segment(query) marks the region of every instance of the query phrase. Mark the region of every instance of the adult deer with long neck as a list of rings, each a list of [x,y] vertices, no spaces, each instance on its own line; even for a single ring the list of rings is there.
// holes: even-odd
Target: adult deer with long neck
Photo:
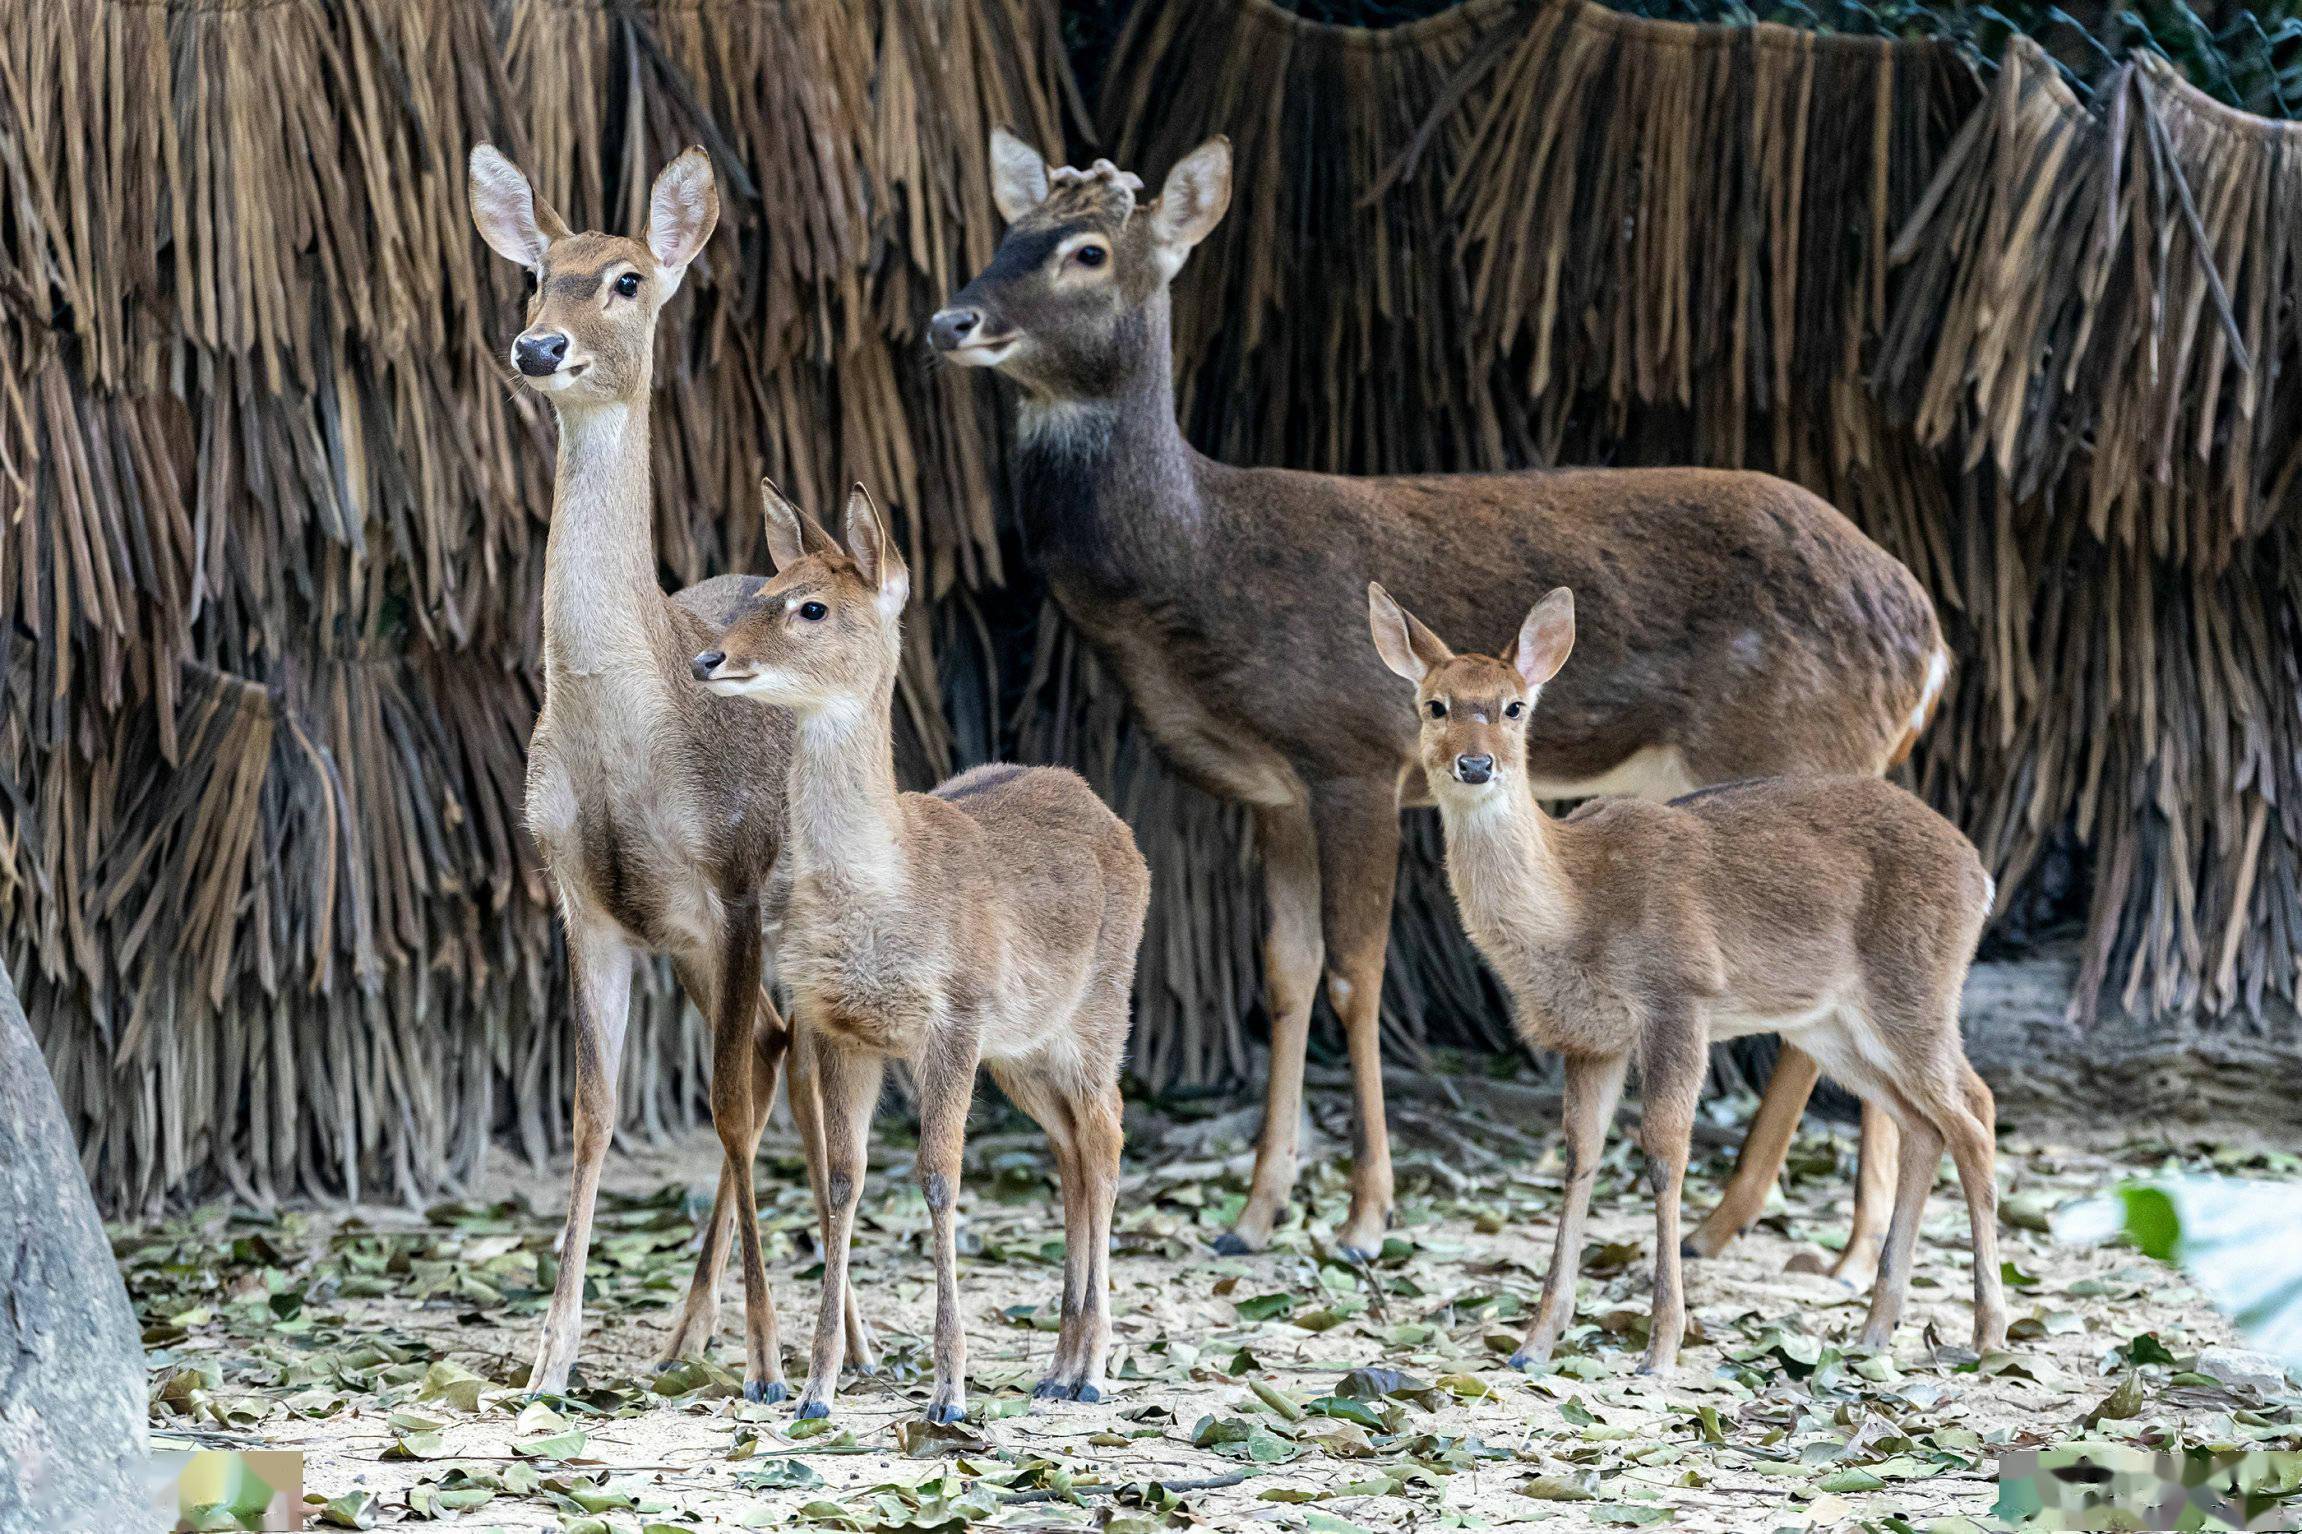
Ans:
[[[1471,640],[1501,644],[1482,592],[1570,583],[1583,597],[1597,636],[1549,701],[1549,726],[1532,750],[1533,789],[1548,798],[1629,792],[1662,798],[1726,779],[1790,772],[1882,773],[1902,755],[1935,706],[1949,661],[1931,604],[1912,575],[1816,495],[1762,473],[1691,470],[1577,470],[1376,478],[1226,466],[1195,452],[1176,427],[1168,284],[1227,210],[1231,171],[1228,141],[1212,139],[1175,165],[1154,202],[1110,163],[1052,170],[1035,150],[1001,131],[991,141],[996,200],[1010,226],[991,264],[932,318],[931,342],[953,364],[994,367],[1019,385],[1019,510],[1028,544],[1060,607],[1117,673],[1167,759],[1208,791],[1252,808],[1266,881],[1265,979],[1272,1038],[1270,1080],[1251,1193],[1224,1250],[1259,1248],[1285,1207],[1296,1175],[1307,1024],[1322,966],[1349,1044],[1358,1138],[1344,1248],[1377,1251],[1393,1204],[1379,1059],[1379,1003],[1403,804],[1428,801],[1412,762],[1413,740],[1363,639],[1364,581],[1374,575]],[[1785,1052],[1726,1197],[1691,1245],[1713,1252],[1757,1215],[1817,1074],[1812,1060]],[[1874,1263],[1892,1165],[1892,1127],[1868,1114],[1857,1226],[1838,1273],[1859,1284]]]
[[[1677,1208],[1710,1041],[1776,1031],[1900,1125],[1902,1166],[1891,1224],[1860,1343],[1887,1348],[1904,1303],[1923,1206],[1947,1144],[1966,1196],[1972,1237],[1973,1343],[1981,1351],[2004,1346],[2006,1322],[1997,1249],[1992,1094],[1966,1061],[1959,1032],[1960,990],[1994,894],[1977,852],[1958,830],[1907,791],[1875,777],[1782,777],[1729,784],[1659,805],[1628,798],[1594,802],[1562,821],[1545,814],[1530,786],[1530,725],[1576,641],[1575,598],[1558,588],[1529,610],[1504,656],[1459,655],[1376,584],[1367,593],[1375,653],[1413,687],[1419,770],[1442,813],[1450,884],[1472,939],[1509,989],[1522,1036],[1565,1057],[1566,1188],[1544,1293],[1515,1366],[1545,1361],[1573,1314],[1584,1217],[1618,1095],[1634,1057],[1642,1074],[1642,1141],[1658,1207],[1649,1373],[1672,1368],[1685,1328]]]
[[[535,277],[525,323],[510,352],[521,380],[552,403],[561,429],[543,589],[544,701],[530,742],[525,817],[554,886],[565,930],[576,1038],[573,1177],[560,1268],[530,1377],[534,1391],[563,1392],[578,1349],[585,1268],[597,1185],[616,1116],[617,1087],[634,966],[648,954],[668,954],[685,992],[713,1028],[711,1110],[725,1155],[717,1195],[683,1313],[663,1349],[666,1361],[712,1344],[731,1227],[738,1237],[745,1288],[746,1396],[771,1401],[785,1395],[774,1309],[763,1266],[751,1169],[789,1037],[762,985],[765,926],[777,902],[770,887],[784,838],[792,721],[764,703],[703,695],[689,680],[689,661],[760,579],[720,576],[667,597],[660,586],[652,528],[649,409],[656,322],[718,221],[716,179],[702,149],[685,150],[654,181],[643,234],[573,233],[501,152],[481,144],[469,156],[470,208],[484,241]],[[807,1073],[795,1067],[790,1097],[813,1178],[820,1163],[820,1132]],[[851,1352],[868,1364],[871,1340],[850,1312]]]
[[[845,547],[770,489],[766,525],[777,578],[739,606],[726,634],[692,659],[695,678],[715,694],[764,698],[791,707],[800,719],[791,788],[793,882],[783,963],[798,1019],[821,1071],[829,1211],[821,1316],[799,1417],[826,1416],[839,1367],[849,1248],[873,1105],[889,1058],[912,1065],[921,1108],[917,1170],[933,1230],[937,1288],[930,1422],[955,1422],[964,1412],[964,1338],[957,1292],[955,1219],[965,1122],[978,1063],[1049,1133],[1067,1225],[1061,1328],[1041,1396],[1099,1400],[1109,1342],[1108,1247],[1121,1150],[1120,1064],[1127,1036],[1132,979],[1148,901],[1149,873],[1128,829],[1075,773],[1055,767],[979,766],[923,794],[897,792],[890,724],[909,571],[860,486],[849,499]]]

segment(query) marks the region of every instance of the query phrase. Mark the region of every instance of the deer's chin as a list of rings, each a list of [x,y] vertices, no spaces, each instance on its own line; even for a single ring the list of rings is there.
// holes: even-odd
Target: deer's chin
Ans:
[[[754,671],[734,674],[715,674],[699,682],[705,690],[724,697],[739,697],[782,706],[794,706],[805,701],[805,696],[784,673],[773,671]]]
[[[566,392],[592,370],[591,358],[581,358],[564,364],[550,374],[539,377],[522,375],[529,386],[540,392],[554,395]]]
[[[974,343],[946,350],[942,354],[946,361],[956,366],[967,367],[996,367],[1006,362],[1015,354],[1021,343],[1021,336],[1010,336],[987,343]]]

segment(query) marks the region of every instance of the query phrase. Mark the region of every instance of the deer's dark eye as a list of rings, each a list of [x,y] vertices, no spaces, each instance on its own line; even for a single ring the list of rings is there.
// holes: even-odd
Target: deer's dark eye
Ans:
[[[1101,267],[1108,258],[1108,250],[1099,244],[1086,244],[1074,251],[1072,258],[1076,263],[1089,268]]]
[[[1447,704],[1442,700],[1434,698],[1427,702],[1426,708],[1430,717],[1434,719],[1446,718],[1448,711]]]
[[[1522,715],[1525,704],[1521,701],[1513,701],[1507,705],[1504,711],[1506,718],[1516,719]]]
[[[828,607],[819,601],[809,601],[802,604],[798,610],[801,617],[807,621],[814,622],[823,620],[828,615]]]
[[[614,287],[615,293],[627,298],[636,296],[640,286],[641,278],[637,272],[626,272],[617,278]]]

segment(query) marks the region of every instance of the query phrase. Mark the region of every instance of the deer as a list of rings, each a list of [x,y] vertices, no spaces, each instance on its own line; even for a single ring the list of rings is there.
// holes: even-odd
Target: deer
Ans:
[[[1156,198],[1109,161],[1053,169],[1028,143],[994,129],[990,152],[996,205],[1008,225],[991,263],[930,319],[930,344],[951,366],[992,368],[1016,385],[1016,506],[1026,549],[1060,610],[1127,690],[1136,716],[1170,765],[1207,793],[1249,807],[1267,895],[1262,964],[1271,1043],[1265,1108],[1248,1198],[1218,1252],[1261,1250],[1288,1205],[1298,1172],[1305,1046],[1320,976],[1349,1046],[1355,1137],[1350,1206],[1335,1243],[1347,1257],[1377,1254],[1394,1205],[1380,1060],[1379,1007],[1404,805],[1427,804],[1410,723],[1382,701],[1390,684],[1357,636],[1370,572],[1460,634],[1499,648],[1504,638],[1474,589],[1490,581],[1573,586],[1597,621],[1583,666],[1558,685],[1529,764],[1534,788],[1545,799],[1631,793],[1662,800],[1719,781],[1791,773],[1883,774],[1903,759],[1937,707],[1951,661],[1931,602],[1913,574],[1816,494],[1760,472],[1689,469],[1575,469],[1375,478],[1226,465],[1196,452],[1177,427],[1169,289],[1190,253],[1222,220],[1232,194],[1229,141],[1212,137],[1172,166]],[[1720,1204],[1689,1241],[1690,1255],[1712,1255],[1761,1214],[1819,1070],[1793,1046],[1784,1051]],[[1865,1113],[1853,1232],[1832,1271],[1852,1288],[1874,1272],[1895,1163],[1892,1120]]]
[[[708,155],[691,146],[652,183],[646,228],[636,237],[571,230],[501,151],[482,143],[469,154],[469,205],[482,240],[534,277],[524,323],[509,352],[520,383],[550,403],[560,428],[541,617],[544,700],[529,743],[524,818],[555,896],[565,936],[575,1038],[572,1181],[559,1267],[528,1381],[531,1392],[564,1393],[580,1342],[584,1280],[597,1189],[617,1114],[618,1079],[635,968],[650,955],[667,955],[685,994],[712,1028],[711,1116],[724,1153],[716,1195],[683,1309],[662,1350],[665,1364],[712,1346],[732,1228],[743,1269],[747,1399],[785,1398],[775,1312],[761,1253],[752,1167],[791,1037],[762,983],[767,928],[775,918],[793,723],[772,706],[697,693],[687,663],[760,577],[718,576],[667,597],[659,585],[651,506],[650,403],[656,322],[718,223],[718,192]],[[820,1206],[821,1130],[804,1058],[794,1056],[789,1099]],[[869,1368],[875,1351],[859,1312],[848,1313],[851,1354]]]
[[[1563,1056],[1565,1189],[1544,1290],[1513,1368],[1546,1363],[1573,1314],[1583,1227],[1605,1134],[1633,1059],[1641,1075],[1640,1139],[1656,1204],[1656,1259],[1646,1374],[1674,1368],[1687,1321],[1679,1248],[1680,1197],[1710,1042],[1772,1031],[1898,1124],[1900,1161],[1895,1203],[1859,1345],[1887,1350],[1904,1305],[1924,1203],[1948,1145],[1969,1208],[1976,1349],[2003,1348],[2007,1328],[1997,1247],[1993,1096],[1963,1053],[1958,1010],[1965,975],[1996,892],[1976,850],[1957,828],[1907,790],[1874,776],[1771,777],[1712,787],[1660,804],[1632,797],[1600,799],[1556,820],[1538,804],[1529,743],[1545,692],[1576,643],[1575,595],[1554,588],[1527,612],[1503,655],[1458,654],[1376,582],[1367,587],[1374,653],[1413,688],[1418,767],[1441,813],[1449,884],[1472,941],[1512,995],[1515,1024],[1528,1043]]]
[[[693,677],[711,694],[772,702],[798,719],[789,801],[792,884],[780,967],[820,1079],[828,1210],[821,1311],[798,1418],[827,1417],[840,1368],[851,1239],[872,1114],[887,1060],[911,1066],[921,1121],[915,1170],[931,1219],[936,1278],[931,1423],[958,1422],[965,1413],[965,1351],[957,1288],[955,1220],[966,1121],[978,1064],[1047,1134],[1056,1159],[1066,1234],[1061,1320],[1052,1367],[1036,1397],[1100,1401],[1110,1340],[1108,1254],[1123,1135],[1118,1077],[1128,1033],[1134,967],[1148,908],[1150,873],[1129,829],[1073,771],[996,762],[972,768],[925,793],[897,792],[890,730],[909,569],[862,486],[850,493],[843,543],[767,485],[767,542],[777,576],[737,604],[724,634],[692,658]]]

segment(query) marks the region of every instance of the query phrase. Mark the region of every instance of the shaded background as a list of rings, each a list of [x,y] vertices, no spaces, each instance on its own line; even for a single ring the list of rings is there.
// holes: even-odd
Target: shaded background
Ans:
[[[0,937],[101,1196],[121,1209],[192,1194],[420,1197],[470,1175],[494,1133],[539,1156],[561,1135],[568,1071],[556,934],[518,819],[553,432],[547,411],[505,379],[521,279],[480,247],[463,207],[462,154],[478,138],[505,144],[573,224],[635,227],[652,172],[687,141],[713,150],[728,215],[664,331],[656,421],[659,545],[667,584],[762,565],[754,486],[764,471],[823,507],[857,477],[897,511],[922,576],[901,702],[906,752],[931,776],[997,754],[1078,764],[1138,827],[1158,888],[1139,979],[1135,1067],[1152,1087],[1214,1090],[1258,1079],[1258,892],[1243,817],[1178,784],[1128,723],[1123,699],[1044,605],[1009,515],[998,387],[930,366],[922,321],[996,244],[982,151],[991,124],[1157,176],[1208,132],[1234,137],[1240,195],[1177,284],[1183,420],[1196,444],[1229,460],[1363,471],[1693,461],[1773,468],[1828,494],[1928,582],[1962,662],[1913,781],[1976,837],[2003,885],[1992,950],[2071,949],[2082,1022],[2290,1061],[2302,917],[2292,460],[2299,154],[2275,122],[2217,114],[2215,98],[2280,118],[2302,91],[2296,23],[2260,10],[1793,7],[1762,12],[1803,29],[1655,25],[1571,0],[1402,5],[1191,0],[1139,5],[1029,1],[96,0],[81,8],[0,2]],[[1503,1010],[1456,928],[1428,816],[1412,817],[1384,1014],[1393,1049],[1507,1045]],[[633,1128],[667,1130],[703,1108],[704,1039],[660,975],[634,1016],[623,1097]],[[2117,66],[2135,50],[2164,56],[2201,89]],[[2036,33],[2053,58],[2001,72],[2014,33]],[[1670,7],[1667,22],[1750,21],[1741,9]]]

